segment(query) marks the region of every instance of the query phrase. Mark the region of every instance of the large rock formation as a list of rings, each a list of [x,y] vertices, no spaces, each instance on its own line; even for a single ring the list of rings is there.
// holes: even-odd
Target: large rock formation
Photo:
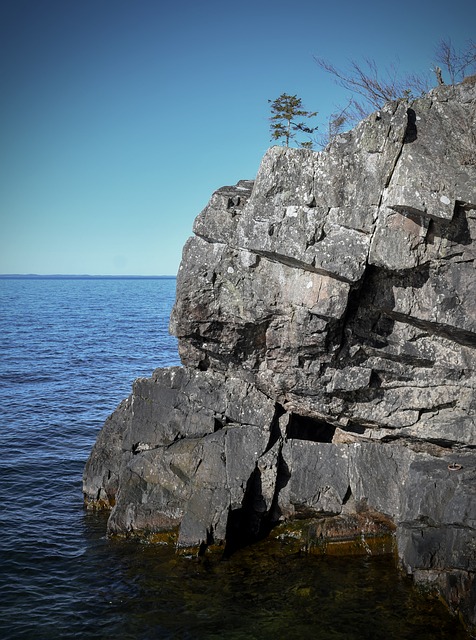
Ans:
[[[476,84],[473,78],[456,87],[440,87],[418,101],[391,103],[336,139],[324,153],[274,147],[265,155],[256,179],[218,190],[195,222],[194,234],[184,248],[170,328],[178,338],[183,367],[156,370],[151,378],[136,380],[131,394],[105,424],[85,469],[84,490],[87,504],[112,507],[108,532],[154,534],[178,530],[177,545],[188,548],[220,543],[232,547],[267,533],[274,524],[295,516],[368,512],[393,521],[400,560],[416,580],[434,585],[469,624],[476,625],[476,396],[476,277]]]

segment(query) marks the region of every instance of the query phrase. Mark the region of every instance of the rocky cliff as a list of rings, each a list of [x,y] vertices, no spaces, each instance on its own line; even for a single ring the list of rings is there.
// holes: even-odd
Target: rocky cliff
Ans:
[[[176,545],[204,549],[213,543],[233,547],[268,533],[275,524],[295,517],[365,513],[367,521],[382,518],[393,524],[400,562],[418,581],[433,584],[470,625],[476,625],[476,351],[476,84],[473,78],[456,87],[440,87],[418,101],[390,103],[320,152],[273,147],[265,155],[256,179],[218,190],[195,222],[194,235],[184,248],[170,328],[178,338],[182,367],[156,370],[150,378],[136,380],[131,394],[107,420],[85,469],[84,490],[87,505],[110,507],[109,533],[161,535],[177,531]]]

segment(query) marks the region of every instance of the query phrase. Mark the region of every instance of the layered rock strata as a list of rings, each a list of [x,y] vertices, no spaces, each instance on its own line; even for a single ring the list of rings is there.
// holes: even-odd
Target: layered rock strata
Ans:
[[[108,528],[111,534],[178,532],[177,546],[202,548],[219,543],[229,548],[266,534],[279,521],[302,516],[375,513],[394,523],[399,560],[417,581],[433,584],[469,625],[476,625],[476,372],[476,84],[473,78],[455,87],[440,87],[418,101],[391,103],[339,137],[322,153],[274,147],[266,153],[255,181],[244,181],[218,190],[194,223],[194,236],[186,244],[177,281],[177,295],[170,326],[177,338],[183,367],[156,370],[150,378],[135,381],[131,395],[106,422],[85,468],[84,491],[87,505],[112,507]]]

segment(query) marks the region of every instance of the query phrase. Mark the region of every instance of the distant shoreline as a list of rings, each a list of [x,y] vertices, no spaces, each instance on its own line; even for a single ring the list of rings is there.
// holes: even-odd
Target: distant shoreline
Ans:
[[[46,275],[30,274],[0,274],[0,279],[61,279],[88,280],[92,279],[111,280],[145,280],[168,279],[176,279],[176,275],[145,276],[139,275],[85,275],[87,274],[79,275],[57,274]]]

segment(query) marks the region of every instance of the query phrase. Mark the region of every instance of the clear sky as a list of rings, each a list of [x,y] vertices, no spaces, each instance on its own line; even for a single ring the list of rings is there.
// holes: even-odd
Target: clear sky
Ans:
[[[216,188],[254,177],[270,141],[268,99],[275,99],[283,92],[300,95],[307,110],[319,111],[320,124],[345,100],[345,93],[315,63],[314,56],[324,57],[338,66],[372,57],[381,68],[396,62],[403,72],[427,72],[433,64],[436,43],[446,36],[459,48],[476,35],[476,2],[472,0],[327,1],[311,0],[194,0],[2,0],[0,7],[0,273],[174,275],[179,267],[182,246],[191,233],[193,221]]]

